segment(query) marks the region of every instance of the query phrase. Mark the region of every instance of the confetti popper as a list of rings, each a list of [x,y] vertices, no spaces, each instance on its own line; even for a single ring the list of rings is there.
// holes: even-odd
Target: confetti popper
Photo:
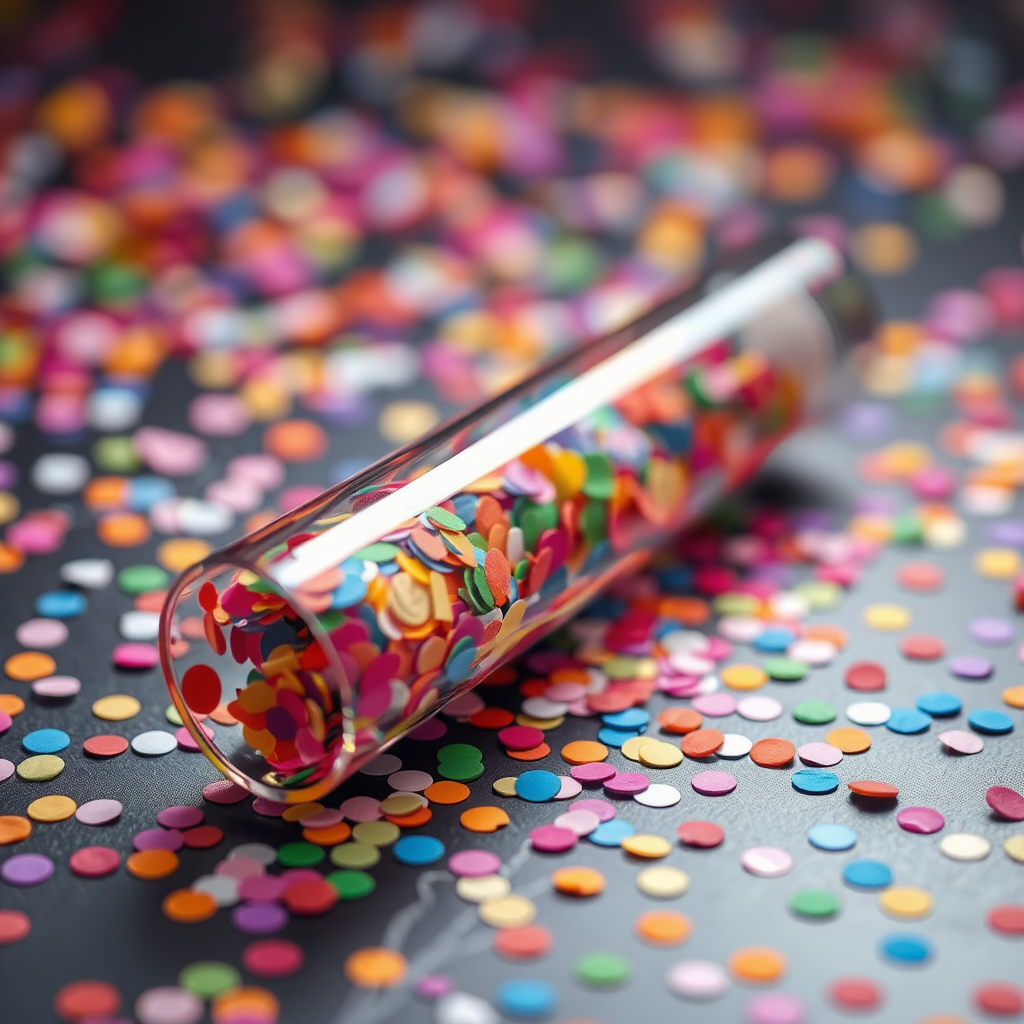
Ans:
[[[869,334],[872,308],[862,282],[852,276],[840,252],[823,240],[807,238],[760,253],[750,252],[621,330],[567,352],[526,380],[183,572],[172,587],[161,616],[160,655],[174,705],[197,744],[228,778],[264,798],[295,803],[316,799],[579,610],[612,580],[639,567],[660,543],[705,512],[732,487],[752,473],[776,444],[825,407],[845,346]]]

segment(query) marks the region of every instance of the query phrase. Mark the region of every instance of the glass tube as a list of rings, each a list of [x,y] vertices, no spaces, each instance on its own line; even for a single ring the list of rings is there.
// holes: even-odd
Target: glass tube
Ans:
[[[226,776],[259,796],[288,803],[317,799],[399,738],[574,614],[613,579],[641,566],[654,547],[711,507],[728,489],[751,474],[778,442],[824,408],[845,345],[868,335],[873,321],[866,290],[836,249],[820,239],[806,239],[749,252],[620,331],[569,351],[511,390],[429,434],[183,572],[170,590],[161,618],[160,657],[174,704],[198,745]],[[213,726],[207,716],[223,703],[239,724]]]

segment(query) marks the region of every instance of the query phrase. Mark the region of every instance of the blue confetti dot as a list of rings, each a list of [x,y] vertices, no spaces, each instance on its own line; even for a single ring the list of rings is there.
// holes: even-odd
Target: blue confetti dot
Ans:
[[[888,729],[899,734],[916,734],[926,731],[931,725],[931,716],[915,708],[898,708],[893,710],[891,716],[885,724]]]
[[[424,866],[435,863],[444,855],[445,847],[441,840],[431,836],[419,835],[401,837],[394,845],[392,849],[396,860],[403,864],[411,866]]]
[[[638,737],[643,734],[637,731],[617,729],[606,727],[599,730],[597,738],[600,742],[610,747],[619,748],[629,739]]]
[[[498,988],[496,1001],[500,1010],[506,1015],[517,1018],[531,1020],[546,1017],[553,1013],[558,1004],[558,996],[556,988],[548,982],[540,979],[526,978],[513,978],[502,983]]]
[[[817,848],[828,851],[840,851],[847,850],[853,847],[857,840],[856,832],[843,824],[817,824],[808,831],[808,841]]]
[[[650,718],[649,712],[639,708],[630,708],[620,712],[602,715],[602,722],[606,725],[616,729],[625,730],[636,730],[646,726]]]
[[[853,887],[874,889],[886,887],[892,883],[892,872],[888,865],[880,861],[869,859],[860,859],[849,862],[843,869],[843,880]]]
[[[926,960],[931,956],[932,948],[930,942],[923,936],[910,933],[896,933],[883,938],[880,945],[880,950],[884,957],[903,963],[920,963]]]
[[[962,708],[962,702],[956,695],[942,691],[936,691],[921,695],[916,702],[916,706],[919,711],[934,717],[944,717],[958,714]]]
[[[530,770],[518,776],[515,783],[515,789],[518,796],[531,802],[546,802],[552,800],[561,788],[561,779],[553,773],[545,770]]]
[[[1014,726],[1013,720],[1007,715],[995,710],[982,709],[972,712],[968,717],[968,722],[975,731],[986,734],[999,735],[1011,732]]]
[[[613,819],[602,823],[588,836],[590,842],[603,847],[613,847],[620,846],[622,841],[635,833],[635,828],[627,822],[619,819]]]
[[[763,631],[752,643],[753,648],[759,651],[767,653],[780,653],[786,651],[795,639],[795,635],[791,630],[783,628],[770,628]]]
[[[38,596],[35,602],[35,611],[38,616],[51,618],[62,619],[74,618],[84,613],[87,608],[87,601],[84,595],[76,591],[57,590],[44,593]]]
[[[22,745],[25,750],[35,754],[52,754],[66,749],[70,743],[70,736],[62,730],[50,728],[45,728],[28,733],[22,738]]]
[[[839,785],[839,777],[834,773],[825,769],[810,768],[797,771],[791,776],[792,786],[800,792],[810,794],[827,794],[835,791]]]

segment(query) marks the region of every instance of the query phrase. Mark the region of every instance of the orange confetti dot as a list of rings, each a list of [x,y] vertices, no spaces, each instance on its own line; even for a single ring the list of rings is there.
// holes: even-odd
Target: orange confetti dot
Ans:
[[[605,886],[605,878],[602,873],[594,869],[586,867],[566,867],[555,871],[552,877],[553,885],[558,892],[569,895],[586,897],[596,895],[602,892]]]
[[[351,835],[351,827],[345,822],[340,822],[333,826],[322,828],[307,828],[302,831],[303,839],[311,843],[322,846],[332,846],[346,841]]]
[[[216,913],[218,905],[213,896],[208,893],[189,889],[181,889],[168,894],[162,902],[162,909],[165,916],[171,920],[181,923],[197,923],[208,919]]]
[[[99,520],[96,527],[97,536],[100,541],[108,546],[119,548],[126,548],[139,546],[149,539],[150,529],[147,518],[135,513],[124,512],[110,514]]]
[[[542,743],[536,747],[525,750],[506,750],[507,755],[514,759],[522,761],[535,761],[540,760],[547,756],[551,753],[551,747],[546,743]]]
[[[4,670],[8,677],[19,682],[29,682],[52,675],[56,668],[56,661],[49,655],[41,652],[31,651],[24,651],[10,656],[4,663]]]
[[[685,942],[692,932],[691,922],[684,914],[670,910],[657,910],[644,913],[636,921],[635,928],[639,937],[653,944],[663,946],[674,946]]]
[[[837,748],[845,754],[854,754],[866,752],[871,747],[871,737],[865,730],[854,728],[837,728],[829,732],[826,736],[826,742]]]
[[[759,667],[754,665],[734,664],[722,669],[720,676],[722,683],[727,687],[737,690],[747,691],[759,688],[767,682],[767,674]]]
[[[423,795],[431,802],[443,805],[451,805],[463,802],[471,796],[471,790],[463,783],[445,780],[436,782],[426,788]]]
[[[365,947],[352,953],[345,961],[343,970],[346,977],[351,983],[361,988],[378,989],[392,987],[400,983],[404,979],[407,969],[407,959],[399,952],[381,947]]]
[[[746,947],[735,951],[728,959],[729,970],[737,980],[759,984],[774,982],[786,972],[786,962],[782,954],[768,947]]]
[[[270,1022],[278,1020],[280,1013],[280,1002],[270,991],[259,987],[251,986],[234,989],[220,994],[213,1001],[211,1007],[211,1017],[215,1024],[228,1024],[239,1019],[255,1019]]]
[[[664,731],[673,733],[686,734],[697,730],[702,726],[703,716],[692,708],[668,708],[660,713],[658,717],[658,723]]]
[[[127,859],[126,868],[134,877],[145,880],[158,880],[169,876],[175,872],[179,865],[179,858],[173,851],[161,849],[152,849],[132,853]]]
[[[389,815],[385,814],[385,819],[401,828],[408,828],[419,827],[428,823],[432,818],[432,811],[427,807],[422,807],[417,810],[407,815]]]
[[[465,810],[460,817],[460,824],[469,831],[480,833],[491,833],[508,824],[510,820],[507,813],[502,808],[491,806],[481,806]]]
[[[476,727],[495,730],[503,728],[514,721],[514,716],[510,711],[500,708],[485,708],[469,716],[469,722]]]
[[[25,555],[5,544],[0,543],[0,574],[10,574],[16,572],[24,563],[25,559]]]
[[[205,558],[212,551],[209,543],[197,538],[173,538],[161,543],[156,549],[155,558],[158,565],[170,572],[180,572]]]
[[[325,455],[328,447],[328,436],[321,426],[311,421],[303,420],[283,420],[269,426],[265,432],[263,442],[264,450],[286,462],[298,463],[315,461]]]
[[[601,742],[580,740],[571,742],[563,746],[560,752],[563,759],[566,763],[573,765],[601,762],[607,758],[609,752],[607,747]]]
[[[23,712],[25,707],[25,703],[23,699],[17,695],[4,693],[0,695],[0,710],[7,714],[11,717],[15,717]]]
[[[22,841],[30,835],[32,830],[32,825],[29,819],[21,816],[13,815],[2,815],[0,819],[0,845],[8,845]]]

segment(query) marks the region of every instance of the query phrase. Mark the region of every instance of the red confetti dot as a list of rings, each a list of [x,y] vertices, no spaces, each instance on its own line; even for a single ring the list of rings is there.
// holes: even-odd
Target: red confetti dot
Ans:
[[[553,937],[551,932],[543,926],[534,924],[518,928],[499,929],[495,934],[494,945],[495,952],[499,955],[512,960],[533,959],[545,956],[553,947]]]
[[[902,654],[909,659],[916,660],[937,660],[943,657],[945,653],[945,646],[938,637],[928,634],[913,634],[903,637],[900,643],[900,649]]]
[[[1003,904],[992,907],[987,916],[987,922],[990,928],[998,932],[1009,935],[1024,935],[1024,905],[1018,904]]]
[[[502,745],[511,750],[531,750],[541,745],[544,741],[544,734],[542,730],[533,727],[516,725],[502,729],[497,733],[497,738]]]
[[[129,743],[126,738],[114,735],[100,735],[88,738],[83,744],[83,748],[86,754],[95,757],[110,757],[120,755],[128,749]]]
[[[500,708],[486,708],[469,716],[469,722],[476,727],[487,729],[502,729],[514,722],[514,716],[510,711]]]
[[[871,1011],[880,1005],[883,995],[881,987],[871,979],[854,977],[836,979],[829,988],[828,994],[831,1001],[838,1007],[845,1010],[860,1011]]]
[[[1000,1016],[1017,1016],[1024,1008],[1024,992],[1016,985],[1006,982],[988,982],[975,989],[973,997],[976,1006],[985,1013]]]
[[[119,868],[121,861],[120,853],[112,848],[101,846],[88,846],[75,851],[69,859],[69,866],[73,873],[84,878],[99,878],[111,874]]]
[[[694,821],[683,822],[677,829],[677,835],[685,845],[702,848],[711,848],[716,847],[724,841],[725,835],[724,830],[717,824],[705,821]]]
[[[184,846],[191,849],[208,849],[220,843],[224,836],[223,830],[215,826],[209,825],[202,825],[185,830],[182,834]]]
[[[328,912],[338,900],[337,890],[329,883],[324,880],[300,881],[288,886],[282,900],[292,913],[302,916],[316,916]]]
[[[211,581],[207,580],[202,585],[199,590],[197,598],[198,603],[205,612],[212,612],[216,609],[219,597],[215,584]]]
[[[989,807],[1003,819],[1016,822],[1024,821],[1024,796],[1010,788],[1002,786],[991,786],[986,793],[986,801]]]
[[[290,941],[279,939],[268,939],[252,943],[242,952],[242,964],[248,972],[259,977],[268,978],[280,978],[292,975],[301,969],[304,963],[304,954],[302,948]]]
[[[0,946],[10,945],[18,942],[27,937],[31,930],[31,920],[25,913],[16,910],[0,909]]]
[[[208,715],[217,708],[221,700],[221,679],[214,669],[204,664],[196,664],[187,669],[182,679],[181,688],[182,695],[188,708],[197,714]]]
[[[70,983],[59,989],[54,998],[54,1011],[61,1020],[75,1022],[87,1017],[109,1017],[117,1013],[121,1005],[121,996],[117,988],[107,982],[84,980]]]
[[[942,587],[944,583],[944,573],[940,567],[931,563],[921,563],[909,562],[901,565],[897,571],[897,579],[899,584],[906,589],[916,591],[928,592],[936,590]]]
[[[851,689],[859,691],[876,691],[884,689],[886,682],[886,673],[884,667],[878,663],[865,661],[855,663],[847,668],[844,678],[847,686]]]

